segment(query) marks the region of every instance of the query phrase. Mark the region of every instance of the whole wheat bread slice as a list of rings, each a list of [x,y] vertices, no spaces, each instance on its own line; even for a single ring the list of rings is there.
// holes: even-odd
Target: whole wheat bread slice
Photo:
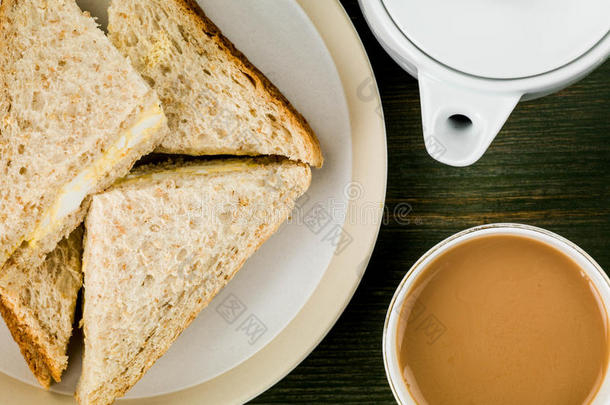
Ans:
[[[133,68],[127,58],[120,54],[88,14],[82,12],[73,0],[2,0],[0,7],[0,141],[0,268],[12,254],[16,261],[34,267],[38,266],[61,239],[67,236],[82,222],[87,206],[87,195],[100,191],[127,173],[137,159],[153,150],[168,131],[158,97]],[[79,181],[87,184],[81,187]]]
[[[222,160],[182,165],[169,165],[139,169],[109,190],[94,197],[86,221],[83,264],[85,284],[83,321],[85,341],[83,368],[76,395],[80,404],[110,404],[135,384],[241,267],[247,258],[276,231],[292,210],[296,199],[308,189],[311,177],[309,166],[290,160],[264,159]]]
[[[19,267],[9,259],[4,272],[0,277],[0,311],[31,370],[42,386],[48,388],[53,380],[60,382],[62,373],[68,366],[66,351],[71,336],[77,297],[82,284],[81,260],[83,231],[80,226],[67,238],[62,240],[53,252],[49,254],[42,265],[37,267]]]
[[[136,68],[159,94],[168,118],[171,135],[164,139],[157,152],[197,155],[280,155],[318,167],[322,165],[323,159],[318,140],[306,121],[280,92],[221,32],[193,0],[113,0],[109,9],[109,37],[122,52],[129,57]]]

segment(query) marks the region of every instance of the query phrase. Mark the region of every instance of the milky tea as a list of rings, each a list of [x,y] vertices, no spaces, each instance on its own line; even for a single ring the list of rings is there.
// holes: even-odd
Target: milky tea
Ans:
[[[513,235],[489,235],[467,240],[447,250],[430,263],[415,281],[402,304],[396,342],[400,371],[411,395],[421,404],[518,405],[540,404],[569,405],[588,404],[596,394],[605,376],[608,360],[607,314],[598,291],[583,270],[568,256],[556,248],[531,238]]]

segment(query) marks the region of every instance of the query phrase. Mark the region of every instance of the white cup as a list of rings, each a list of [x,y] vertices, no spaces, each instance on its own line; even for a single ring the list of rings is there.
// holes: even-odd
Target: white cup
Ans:
[[[416,405],[417,401],[409,391],[403,379],[398,360],[397,339],[398,328],[402,305],[409,293],[413,284],[432,261],[454,246],[470,239],[490,235],[513,235],[529,237],[548,244],[563,252],[575,261],[583,270],[594,284],[601,297],[607,315],[607,310],[610,306],[610,280],[604,271],[589,255],[576,245],[568,240],[552,232],[539,228],[518,224],[490,224],[469,229],[454,235],[437,244],[422,256],[413,266],[401,282],[391,302],[385,321],[383,336],[383,353],[386,372],[388,380],[397,402],[404,405]],[[606,372],[603,382],[591,405],[604,405],[610,403],[610,374]]]

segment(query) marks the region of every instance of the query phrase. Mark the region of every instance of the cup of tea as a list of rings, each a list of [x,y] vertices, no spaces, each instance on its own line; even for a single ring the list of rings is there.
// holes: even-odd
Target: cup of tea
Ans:
[[[610,348],[607,309],[610,305],[610,281],[601,267],[585,252],[567,239],[543,229],[519,224],[492,224],[465,230],[437,244],[416,262],[399,285],[388,310],[383,335],[383,350],[386,373],[396,400],[401,404],[596,404],[610,404],[610,378],[607,372]]]

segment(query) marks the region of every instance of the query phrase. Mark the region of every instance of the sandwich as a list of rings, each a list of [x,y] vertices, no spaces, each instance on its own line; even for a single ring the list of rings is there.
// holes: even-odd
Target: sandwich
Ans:
[[[85,223],[83,266],[84,280],[84,305],[83,312],[84,348],[83,367],[76,394],[79,404],[110,404],[135,384],[211,300],[234,276],[244,263],[279,227],[289,215],[297,200],[309,187],[312,174],[308,165],[278,158],[250,158],[173,163],[139,168],[105,192],[94,196]]]
[[[82,284],[81,260],[83,227],[79,227],[69,237],[62,240],[54,251],[47,256],[43,264],[37,267],[18,267],[9,259],[5,270],[0,276],[0,312],[4,318],[14,339],[18,344],[25,359],[32,372],[42,386],[48,389],[53,379],[59,383],[62,373],[68,366],[67,347],[72,333],[77,296]]]
[[[0,266],[2,313],[30,366],[42,384],[48,386],[50,376],[57,381],[66,365],[65,348],[79,284],[77,266],[71,247],[76,245],[73,235],[56,250],[57,243],[69,236],[83,220],[91,195],[108,187],[117,179],[126,175],[136,160],[153,150],[167,133],[167,121],[157,95],[110,42],[88,14],[82,12],[73,0],[2,0],[0,7],[0,169]],[[50,268],[48,279],[42,275],[42,268]],[[46,303],[59,305],[53,309],[41,306]],[[56,317],[51,311],[66,311]],[[46,263],[45,257],[55,250]],[[36,284],[47,283],[47,289]],[[56,335],[54,343],[48,338]],[[36,296],[27,297],[36,290]]]
[[[153,150],[167,132],[166,120],[158,97],[98,28],[93,18],[82,12],[73,0],[3,0],[0,9],[0,162],[0,268],[12,255],[21,262],[34,266],[39,265],[60,240],[69,235],[83,220],[89,195],[102,190],[127,173],[137,159]]]
[[[193,155],[279,155],[317,167],[323,166],[323,159],[318,140],[307,122],[281,93],[221,32],[193,0],[113,0],[109,9],[109,38],[124,55],[128,56],[134,66],[158,93],[168,118],[171,134],[163,140],[156,152]]]

